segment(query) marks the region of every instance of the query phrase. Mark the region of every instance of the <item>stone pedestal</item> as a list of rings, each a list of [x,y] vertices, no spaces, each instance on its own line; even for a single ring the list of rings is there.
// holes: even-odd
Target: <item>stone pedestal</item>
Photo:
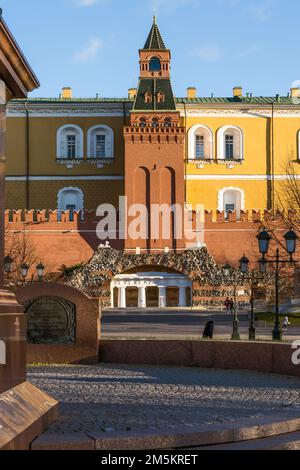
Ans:
[[[23,312],[23,307],[17,302],[14,294],[4,290],[0,290],[0,339],[1,343],[0,368],[0,450],[27,450],[34,439],[41,434],[45,427],[58,417],[58,403],[46,394],[33,386],[26,381],[26,372],[27,326],[26,317]]]
[[[27,330],[26,317],[14,294],[3,289],[0,293],[0,450],[22,450],[29,449],[31,443],[57,416],[57,402],[44,393],[40,391],[26,381],[26,352]],[[10,32],[2,17],[2,13],[0,9],[0,288],[4,286],[4,220],[5,168],[6,118],[6,103],[9,98],[25,98],[28,92],[38,87],[39,83]]]

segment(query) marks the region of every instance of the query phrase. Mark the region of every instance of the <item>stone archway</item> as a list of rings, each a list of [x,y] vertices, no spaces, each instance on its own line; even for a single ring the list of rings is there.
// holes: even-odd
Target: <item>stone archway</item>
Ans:
[[[232,279],[224,279],[222,270],[222,266],[216,264],[214,258],[210,255],[205,247],[199,249],[187,250],[180,252],[158,253],[152,254],[148,253],[138,254],[130,253],[116,250],[108,246],[99,246],[90,261],[84,266],[76,271],[68,281],[69,285],[89,294],[91,296],[103,298],[102,306],[111,307],[111,295],[110,285],[116,276],[127,273],[131,270],[143,270],[147,267],[151,267],[155,266],[157,271],[175,271],[187,277],[191,282],[193,297],[197,286],[213,286],[232,285]]]

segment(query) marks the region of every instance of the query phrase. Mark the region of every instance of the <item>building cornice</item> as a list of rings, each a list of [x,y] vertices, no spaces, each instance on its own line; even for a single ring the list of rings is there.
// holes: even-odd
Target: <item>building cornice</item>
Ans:
[[[39,87],[39,81],[28,63],[16,41],[11,33],[2,17],[2,11],[0,8],[0,77],[5,83],[9,91],[11,96],[18,98],[26,97],[27,93]]]

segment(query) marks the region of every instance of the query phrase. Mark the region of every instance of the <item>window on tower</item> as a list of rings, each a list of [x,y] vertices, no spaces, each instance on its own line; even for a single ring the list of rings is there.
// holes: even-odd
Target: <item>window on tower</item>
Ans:
[[[141,118],[140,121],[140,127],[145,128],[146,126],[146,119],[145,118]]]
[[[159,124],[158,123],[158,119],[157,118],[153,118],[152,122],[152,126],[153,128],[157,128]]]
[[[148,90],[145,94],[145,103],[152,103],[152,93],[149,91]]]
[[[158,92],[157,97],[157,103],[164,103],[165,101],[165,97],[164,93],[160,92]]]
[[[158,71],[157,72],[161,71],[161,63],[159,58],[157,57],[152,57],[149,64],[149,71],[154,72]]]
[[[171,119],[167,117],[168,118],[165,118],[164,122],[164,126],[167,127],[171,127],[172,123],[171,124]]]

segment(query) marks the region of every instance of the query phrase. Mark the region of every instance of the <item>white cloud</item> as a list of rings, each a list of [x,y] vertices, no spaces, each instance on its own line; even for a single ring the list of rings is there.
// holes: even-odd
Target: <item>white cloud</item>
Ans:
[[[264,21],[268,20],[271,16],[274,5],[274,1],[272,0],[268,0],[264,2],[259,2],[255,4],[252,4],[248,9],[251,15],[256,19],[260,21]]]
[[[77,62],[84,62],[84,63],[93,61],[96,58],[99,51],[103,46],[103,41],[99,38],[95,37],[90,39],[86,45],[79,51],[74,54],[74,60]]]
[[[103,3],[109,0],[68,0],[70,4],[76,7],[90,7],[95,5],[101,1]]]
[[[241,58],[245,58],[255,54],[262,49],[257,45],[252,45],[242,50],[238,53],[238,57]]]
[[[294,80],[291,85],[291,88],[299,88],[300,86],[300,80]]]
[[[191,51],[191,54],[195,57],[200,58],[200,59],[212,62],[217,61],[222,58],[223,54],[223,53],[222,49],[218,46],[214,44],[209,44],[207,43],[202,46],[195,49]]]

